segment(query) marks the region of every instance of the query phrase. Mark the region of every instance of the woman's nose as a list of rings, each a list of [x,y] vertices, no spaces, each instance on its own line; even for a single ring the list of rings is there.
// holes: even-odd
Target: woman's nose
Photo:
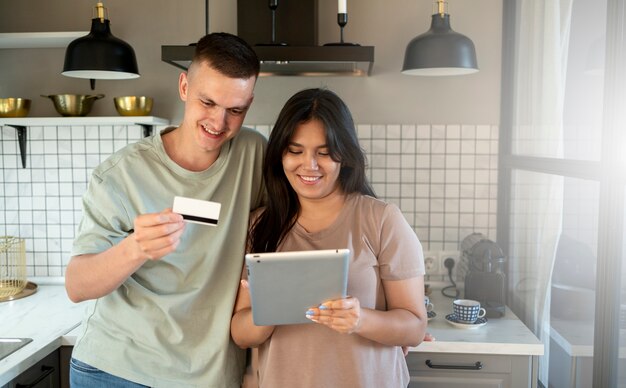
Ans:
[[[309,168],[315,170],[318,168],[317,158],[316,155],[310,155],[307,157],[306,164],[307,168]]]

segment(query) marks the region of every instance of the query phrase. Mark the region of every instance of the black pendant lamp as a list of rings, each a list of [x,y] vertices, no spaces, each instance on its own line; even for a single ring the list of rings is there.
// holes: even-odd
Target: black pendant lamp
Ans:
[[[102,79],[113,80],[139,78],[139,73],[134,50],[129,44],[112,35],[110,29],[110,22],[105,16],[105,9],[102,2],[98,2],[95,7],[97,17],[92,19],[91,29],[88,35],[78,38],[70,43],[66,50],[64,65],[62,74],[71,77],[91,79],[91,89],[95,88],[95,79]]]
[[[438,12],[432,15],[431,28],[426,32],[416,37],[410,41],[406,48],[402,73],[409,75],[438,76],[461,75],[474,73],[478,71],[475,49],[473,42],[467,37],[452,30],[450,24],[450,15],[445,12],[445,0],[437,0]]]

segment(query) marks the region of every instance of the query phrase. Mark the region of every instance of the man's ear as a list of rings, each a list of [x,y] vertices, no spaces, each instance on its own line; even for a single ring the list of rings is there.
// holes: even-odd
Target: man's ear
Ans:
[[[179,95],[182,101],[186,101],[187,99],[188,85],[188,73],[184,72],[182,72],[179,77]]]

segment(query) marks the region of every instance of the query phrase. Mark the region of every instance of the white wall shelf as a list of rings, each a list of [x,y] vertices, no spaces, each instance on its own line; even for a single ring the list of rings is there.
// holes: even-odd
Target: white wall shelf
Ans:
[[[0,33],[0,49],[31,48],[65,48],[72,41],[77,38],[87,35],[89,31],[72,31],[70,32],[29,32],[7,33]]]
[[[95,125],[165,125],[169,124],[169,120],[153,116],[85,116],[81,117],[29,117],[7,118],[0,118],[0,125],[15,126],[72,126]]]
[[[155,125],[169,125],[169,120],[162,118],[151,116],[121,116],[99,117],[95,117],[30,117],[8,118],[0,118],[0,126],[10,126],[15,128],[18,133],[18,139],[21,156],[22,168],[26,168],[26,147],[27,137],[26,128],[36,126],[74,126],[97,125],[139,125],[143,127],[144,136],[151,136]]]

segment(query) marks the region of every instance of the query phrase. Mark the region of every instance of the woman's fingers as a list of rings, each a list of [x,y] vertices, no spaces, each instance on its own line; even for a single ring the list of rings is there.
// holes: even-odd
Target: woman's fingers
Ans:
[[[357,330],[360,324],[360,305],[358,299],[351,297],[327,301],[316,307],[309,309],[306,313],[307,318],[317,323],[322,324],[336,331],[348,334]]]
[[[341,310],[347,310],[355,308],[358,304],[358,299],[353,297],[349,296],[348,297],[339,299],[330,300],[323,303],[319,306],[320,311]]]

